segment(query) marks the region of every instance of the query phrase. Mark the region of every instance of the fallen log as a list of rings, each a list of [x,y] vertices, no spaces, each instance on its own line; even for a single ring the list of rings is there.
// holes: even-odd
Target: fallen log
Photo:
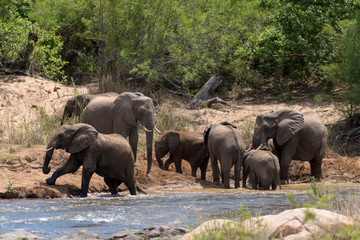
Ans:
[[[209,95],[214,92],[215,89],[220,85],[222,81],[220,77],[219,77],[215,75],[208,80],[196,94],[191,101],[187,104],[186,108],[189,109],[195,109],[195,108],[204,106],[206,104],[210,107],[215,103],[221,103],[219,104],[230,105],[219,97],[212,98],[208,100],[206,100]]]

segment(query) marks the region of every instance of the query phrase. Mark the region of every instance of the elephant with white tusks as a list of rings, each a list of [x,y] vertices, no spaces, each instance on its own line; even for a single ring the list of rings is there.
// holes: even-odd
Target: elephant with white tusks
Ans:
[[[243,187],[246,188],[246,181],[249,174],[250,174],[250,181],[254,190],[261,186],[262,189],[267,190],[272,186],[272,190],[276,190],[278,184],[281,189],[279,174],[280,167],[278,158],[272,153],[266,149],[253,149],[246,153],[243,162]]]
[[[50,171],[49,163],[53,155],[54,149],[64,149],[71,154],[67,162],[61,167],[55,171],[51,177],[45,180],[50,185],[54,185],[58,177],[68,173],[73,173],[77,171],[82,164],[83,167],[82,174],[81,193],[80,197],[86,197],[87,195],[90,179],[94,173],[104,177],[104,181],[108,186],[112,195],[116,195],[118,187],[123,181],[129,190],[131,195],[136,195],[136,191],[134,167],[134,157],[129,144],[124,137],[118,134],[102,134],[97,132],[95,128],[88,124],[78,123],[80,124],[69,125],[65,124],[61,126],[51,139],[48,145],[43,165],[43,173],[47,175]]]
[[[152,99],[138,92],[122,92],[114,101],[112,98],[99,96],[93,99],[84,110],[82,116],[82,122],[92,125],[101,133],[117,133],[121,135],[125,138],[129,137],[129,142],[134,154],[135,161],[136,161],[138,140],[138,131],[137,124],[140,123],[146,132],[147,160],[147,173],[150,173],[152,162],[152,153],[154,121],[153,117],[154,113],[154,107]]]
[[[285,183],[288,182],[288,170],[291,159],[297,160],[308,161],[310,162],[311,170],[311,175],[315,177],[318,182],[320,180],[322,173],[321,165],[325,152],[327,141],[327,132],[325,126],[319,116],[313,112],[300,113],[290,109],[280,109],[280,110],[268,112],[258,116],[256,119],[252,141],[252,148],[255,149],[261,145],[266,143],[268,139],[272,139],[280,162],[280,175],[281,183]]]
[[[208,149],[213,173],[213,179],[214,183],[219,183],[219,173],[218,160],[220,161],[222,182],[225,188],[230,188],[230,171],[233,165],[234,166],[235,184],[235,188],[240,187],[240,173],[244,155],[245,145],[241,133],[237,130],[235,126],[230,123],[225,121],[219,124],[209,124],[205,129],[203,134],[204,136],[204,142]]]

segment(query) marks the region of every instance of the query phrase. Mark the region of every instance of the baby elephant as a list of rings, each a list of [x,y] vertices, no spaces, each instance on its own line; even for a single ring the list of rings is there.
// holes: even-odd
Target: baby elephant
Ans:
[[[207,150],[204,145],[202,134],[194,132],[188,132],[166,131],[155,143],[155,151],[156,159],[161,169],[168,170],[170,164],[174,162],[176,168],[176,172],[182,173],[181,164],[181,160],[183,159],[189,162],[191,166],[192,172],[192,176],[196,177],[196,172],[199,167],[201,170],[201,179],[205,180],[206,175],[206,171],[209,159]],[[168,153],[170,153],[169,159],[165,162],[165,166],[163,166],[162,158]]]
[[[243,187],[246,188],[246,182],[249,172],[250,174],[250,180],[253,189],[257,189],[258,186],[265,190],[269,190],[271,184],[272,190],[276,190],[278,184],[280,186],[279,170],[280,170],[278,157],[272,153],[268,150],[260,149],[256,149],[258,150],[253,149],[246,153],[244,158],[243,167]]]

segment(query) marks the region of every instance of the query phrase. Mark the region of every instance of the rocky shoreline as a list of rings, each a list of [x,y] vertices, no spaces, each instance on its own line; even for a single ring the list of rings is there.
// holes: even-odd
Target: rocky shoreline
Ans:
[[[152,227],[146,228],[142,230],[134,229],[129,228],[129,229],[124,228],[119,230],[108,238],[104,238],[110,240],[116,240],[114,239],[123,240],[135,240],[152,239],[177,240],[182,238],[184,234],[188,233],[187,229],[179,227],[165,226],[159,227]],[[47,238],[40,237],[30,232],[22,231],[9,232],[11,233],[0,234],[0,240],[28,239],[35,240],[47,240]],[[94,233],[84,230],[82,230],[69,236],[65,236],[53,238],[53,240],[91,240],[104,239],[100,237],[99,234]]]
[[[193,240],[197,238],[206,239],[210,239],[219,233],[231,236],[237,236],[240,234],[251,233],[252,239],[305,239],[309,240],[314,239],[315,236],[319,238],[325,238],[347,228],[347,231],[357,230],[359,226],[359,216],[357,215],[350,217],[326,210],[313,208],[297,208],[288,210],[275,215],[268,215],[249,218],[241,222],[230,220],[220,219],[210,220],[205,222],[190,232],[186,228],[168,226],[154,227],[146,228],[142,230],[132,229],[120,229],[110,237],[104,239],[111,240],[119,239],[130,240],[142,240],[146,239],[161,240]],[[37,239],[41,240],[46,239],[35,235],[29,232],[17,231],[0,235],[0,240],[27,239]],[[76,240],[103,239],[97,234],[82,230],[70,236],[64,236],[53,239],[60,240]]]

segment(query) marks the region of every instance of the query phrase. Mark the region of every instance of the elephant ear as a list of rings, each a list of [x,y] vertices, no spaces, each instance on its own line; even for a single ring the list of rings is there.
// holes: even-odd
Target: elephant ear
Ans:
[[[180,138],[179,133],[175,132],[176,131],[172,131],[168,133],[166,137],[166,141],[168,145],[169,151],[171,153],[173,153],[176,149],[180,141]]]
[[[131,94],[133,94],[129,92],[125,92],[121,94],[114,100],[114,114],[118,116],[123,116],[125,122],[131,125],[134,125],[134,122],[136,125],[137,120],[134,112],[132,99]],[[136,95],[135,95],[135,96],[139,97]]]
[[[292,136],[302,128],[304,121],[303,115],[302,114],[292,110],[288,109],[284,110],[282,110],[277,112],[278,116],[279,114],[278,121],[278,125],[276,135],[276,140],[279,145],[282,145],[289,141]]]
[[[209,134],[209,133],[212,127],[212,124],[208,124],[205,128],[203,134],[204,140],[204,144],[207,149],[208,145],[207,143]]]
[[[87,148],[96,141],[98,134],[98,133],[95,128],[94,129],[91,125],[85,124],[75,124],[73,128],[77,128],[72,141],[70,144],[70,147],[66,151],[72,154],[77,153]]]

